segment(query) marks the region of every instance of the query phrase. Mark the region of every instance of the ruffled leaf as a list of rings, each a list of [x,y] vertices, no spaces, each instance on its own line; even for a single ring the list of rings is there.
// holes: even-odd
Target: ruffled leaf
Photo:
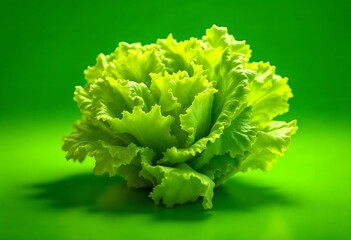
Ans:
[[[136,83],[136,82],[119,79],[115,79],[108,77],[103,79],[101,78],[97,79],[90,87],[90,91],[93,97],[93,113],[96,118],[99,119],[105,120],[113,118],[122,118],[122,111],[127,111],[131,112],[135,106],[140,106],[144,111],[148,111],[156,103],[151,92],[144,83]]]
[[[198,49],[196,52],[196,56],[194,60],[195,63],[201,65],[203,68],[207,76],[210,81],[216,81],[217,77],[217,73],[219,66],[221,63],[224,50],[225,49],[219,48],[207,48],[203,49]]]
[[[283,155],[287,148],[290,142],[292,136],[297,130],[296,121],[292,121],[288,123],[284,122],[272,121],[265,129],[258,132],[257,139],[253,145],[251,150],[245,159],[240,166],[240,171],[245,171],[254,169],[259,168],[262,170],[266,170],[270,169],[272,165],[276,160],[278,155]]]
[[[245,61],[247,61],[251,57],[251,53],[250,46],[246,44],[246,41],[239,41],[235,40],[233,35],[228,34],[228,31],[226,27],[219,27],[215,25],[214,24],[211,28],[206,30],[206,34],[202,39],[203,41],[209,45],[209,47],[213,48],[217,48],[219,47],[225,49],[225,48],[229,48],[232,52],[236,53],[241,54],[244,56]]]
[[[134,105],[133,100],[131,97],[131,91],[128,85],[128,81],[122,80],[116,80],[112,78],[98,78],[90,87],[90,91],[93,96],[94,100],[93,114],[99,119],[103,119],[103,120],[116,117],[120,118],[123,111],[131,111]]]
[[[142,168],[142,162],[146,162],[150,164],[151,164],[156,154],[155,153],[152,149],[146,148],[139,148],[138,156],[133,159],[130,163],[130,164],[125,165],[121,165],[117,170],[118,174],[124,178],[127,182],[127,186],[130,187],[136,188],[147,187],[149,188],[155,185],[146,177],[145,177],[141,174]]]
[[[151,111],[146,113],[142,111],[140,107],[135,107],[131,113],[124,110],[122,119],[115,118],[107,120],[112,130],[118,133],[127,133],[136,138],[142,147],[148,147],[158,152],[162,152],[167,148],[176,144],[176,138],[170,134],[170,127],[174,120],[173,116],[166,116],[166,117],[161,114],[161,109],[159,105],[156,105],[151,108]]]
[[[249,91],[247,87],[249,80],[253,77],[253,73],[244,69],[242,64],[242,60],[241,56],[236,54],[232,54],[229,50],[224,51],[222,56],[222,60],[217,70],[217,77],[215,83],[215,87],[219,92],[215,95],[213,115],[219,119],[218,124],[224,123],[227,127],[235,116],[240,106],[246,103],[247,99],[246,98]],[[213,127],[216,128],[216,123]]]
[[[178,115],[179,113],[183,113],[191,104],[197,94],[203,91],[209,87],[209,83],[206,77],[203,73],[201,66],[196,65],[192,64],[192,68],[194,72],[193,76],[189,76],[188,72],[184,71],[179,71],[176,73],[170,74],[166,72],[157,74],[151,74],[152,82],[150,88],[152,91],[158,104],[162,106],[162,112],[166,114]]]
[[[81,163],[87,156],[96,157],[96,166],[94,170],[95,174],[103,174],[104,172],[108,172],[110,176],[116,175],[116,170],[120,165],[129,164],[132,158],[128,153],[135,151],[134,138],[126,134],[120,133],[112,133],[106,124],[96,121],[92,122],[86,121],[79,121],[75,126],[75,130],[69,135],[63,138],[64,141],[63,150],[67,152],[66,158],[80,161]]]
[[[248,68],[256,72],[255,78],[252,78],[249,84],[250,92],[248,98],[248,104],[253,106],[253,110],[252,121],[258,127],[263,128],[275,117],[284,113],[288,111],[289,107],[288,101],[292,96],[291,90],[287,83],[288,79],[275,74],[275,67],[270,65],[269,63],[257,62],[247,64]]]
[[[203,197],[203,201],[202,204],[204,209],[208,209],[212,208],[212,204],[213,192],[214,184],[212,180],[205,175],[197,172],[190,168],[187,164],[183,163],[184,164],[180,164],[175,168],[163,167],[157,167],[158,171],[162,171],[163,177],[158,185],[155,186],[150,194],[151,197],[157,205],[162,199],[162,203],[166,205],[167,207],[171,207],[176,204],[183,204],[187,202],[192,202],[196,201],[199,197]]]
[[[149,86],[151,78],[150,77],[150,73],[155,73],[164,71],[164,66],[161,62],[160,58],[158,54],[155,50],[147,51],[143,52],[140,48],[135,50],[128,50],[128,56],[123,56],[113,60],[109,66],[107,71],[113,76],[118,79],[126,79],[130,81],[134,81],[139,83],[143,83]]]
[[[85,79],[86,79],[88,83],[90,83],[97,79],[101,77],[108,66],[108,57],[101,53],[101,54],[98,55],[96,59],[96,65],[92,67],[90,66],[84,71]]]
[[[223,155],[217,155],[213,156],[208,164],[204,166],[200,169],[198,171],[204,174],[214,181],[217,187],[218,186],[222,184],[227,180],[235,173],[239,171],[239,165],[243,158],[242,156],[236,156],[235,158],[231,157],[228,153]]]
[[[181,106],[181,104],[179,103],[177,98],[175,97],[171,87],[172,87],[172,80],[174,85],[174,80],[179,79],[188,76],[186,72],[179,71],[178,73],[174,74],[171,75],[166,72],[165,73],[151,74],[152,81],[151,84],[150,88],[158,105],[162,106],[161,110],[165,115],[170,114],[174,116],[179,110]]]
[[[243,172],[250,171],[256,169],[262,169],[260,170],[265,171],[269,170],[276,161],[277,157],[277,154],[275,154],[266,149],[264,149],[256,153],[252,153],[247,156],[245,160],[241,163],[239,170]]]
[[[119,59],[125,57],[126,57],[129,55],[129,51],[132,50],[139,50],[144,51],[144,48],[140,42],[130,44],[125,42],[120,42],[118,45],[118,46],[113,53],[112,55],[111,53],[109,60],[112,61],[115,59]]]
[[[99,141],[101,145],[99,149],[94,155],[96,159],[96,164],[94,169],[94,173],[98,175],[108,172],[110,176],[116,175],[117,169],[123,165],[129,165],[138,154],[140,150],[134,143],[130,143],[128,146],[123,146],[113,145],[107,142]]]
[[[213,100],[213,95],[218,91],[212,87],[210,87],[196,96],[191,106],[187,109],[185,114],[180,115],[180,122],[182,129],[188,132],[188,137],[186,142],[186,146],[190,146],[194,141],[196,141],[202,137],[207,136],[210,130],[211,126],[211,116]]]
[[[201,44],[198,39],[192,38],[189,40],[178,42],[173,38],[172,33],[165,39],[161,39],[157,40],[157,45],[160,49],[163,56],[162,60],[166,67],[167,72],[172,73],[180,71],[187,71],[191,77],[192,73],[193,75],[193,70],[191,66],[192,61],[195,55],[196,49],[201,48]]]
[[[252,108],[248,107],[241,112],[239,116],[232,121],[231,125],[224,130],[220,138],[216,139],[214,142],[210,142],[207,146],[203,153],[191,161],[191,165],[196,169],[202,168],[205,165],[209,163],[211,159],[217,155],[220,156],[228,153],[230,157],[234,159],[238,155],[244,156],[245,151],[249,150],[256,137],[257,132],[256,128],[252,126],[250,121]]]
[[[263,130],[258,132],[257,139],[253,147],[253,151],[256,152],[262,149],[267,149],[272,152],[279,155],[283,155],[287,148],[290,143],[291,137],[297,130],[296,121],[292,121],[288,123],[280,121],[273,121]]]
[[[150,87],[157,103],[161,106],[162,115],[170,115],[174,116],[174,122],[171,127],[172,133],[177,137],[178,143],[177,147],[185,147],[195,139],[189,140],[188,135],[188,131],[182,127],[181,120],[180,118],[194,101],[194,100],[198,94],[203,94],[200,92],[209,91],[208,88],[213,88],[205,76],[201,66],[193,64],[191,65],[194,70],[193,76],[189,76],[186,71],[179,71],[176,73],[170,74],[166,72],[163,74],[151,74],[152,82]],[[212,103],[212,96],[210,100],[210,105],[206,104],[204,105],[211,107]],[[211,114],[211,108],[206,109],[207,113]],[[200,106],[200,102],[195,105]],[[203,121],[207,121],[211,116]],[[202,97],[203,100],[206,99]],[[210,124],[209,120],[208,124]]]
[[[112,133],[108,129],[97,126],[90,123],[86,121],[79,121],[74,125],[75,129],[70,135],[63,138],[64,143],[62,149],[67,152],[66,158],[67,160],[71,159],[80,161],[81,163],[85,158],[87,156],[94,156],[96,149],[102,148],[99,141],[103,140],[112,142],[113,141],[119,141],[114,139]],[[119,142],[121,145],[126,143],[124,142]]]
[[[76,86],[74,94],[74,100],[76,101],[79,108],[83,115],[84,114],[88,119],[91,115],[92,107],[92,97],[90,93],[84,88],[80,86]]]

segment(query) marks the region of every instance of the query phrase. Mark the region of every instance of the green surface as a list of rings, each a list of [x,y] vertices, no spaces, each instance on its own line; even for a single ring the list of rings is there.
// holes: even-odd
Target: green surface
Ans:
[[[1,159],[0,178],[0,239],[135,239],[234,239],[349,239],[351,235],[351,96],[351,80],[349,75],[351,31],[349,26],[351,5],[349,1],[202,1],[86,1],[8,1],[2,1],[0,9],[1,35],[0,102]],[[83,71],[87,65],[92,65],[98,52],[110,53],[119,41],[151,43],[171,32],[178,40],[203,36],[205,29],[214,24],[226,26],[238,40],[246,39],[253,49],[253,60],[268,60],[277,67],[277,73],[288,77],[295,96],[291,102],[291,110],[283,119],[298,119],[300,130],[293,138],[291,147],[270,172],[263,173],[259,171],[236,175],[215,192],[213,210],[203,211],[200,202],[170,209],[154,206],[144,191],[128,190],[120,178],[97,177],[92,174],[93,160],[80,164],[65,161],[61,146],[61,137],[71,131],[71,124],[80,116],[72,98],[74,85],[84,84]]]
[[[164,239],[193,239],[194,235],[203,239],[346,239],[351,234],[350,223],[351,218],[350,151],[350,126],[343,122],[334,122],[334,129],[324,122],[305,122],[294,139],[289,151],[271,171],[264,173],[257,171],[245,174],[238,174],[215,192],[213,210],[204,211],[200,202],[170,209],[155,206],[145,191],[129,190],[121,179],[102,176],[95,176],[91,173],[92,159],[83,165],[64,162],[64,154],[60,150],[60,135],[69,129],[69,121],[46,119],[46,122],[17,122],[18,130],[0,129],[8,141],[2,143],[2,147],[7,150],[2,156],[3,161],[1,171],[2,180],[0,184],[1,193],[0,200],[1,211],[0,222],[1,239],[97,239],[110,237],[116,239],[135,239]]]

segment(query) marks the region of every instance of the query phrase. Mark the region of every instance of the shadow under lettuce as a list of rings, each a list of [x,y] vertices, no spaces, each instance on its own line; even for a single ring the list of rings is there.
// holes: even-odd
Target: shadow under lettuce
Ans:
[[[290,198],[276,191],[274,188],[255,185],[234,178],[215,190],[212,210],[207,211],[202,208],[201,204],[202,198],[195,202],[171,208],[167,208],[160,204],[157,207],[148,196],[149,189],[132,189],[127,187],[125,182],[121,177],[96,176],[90,173],[67,177],[55,181],[30,185],[31,191],[34,190],[35,194],[29,196],[30,199],[47,201],[50,208],[57,209],[83,208],[91,212],[99,212],[112,215],[135,214],[148,214],[157,220],[199,220],[208,218],[217,211],[249,211],[269,205],[276,205],[287,206],[295,204]]]

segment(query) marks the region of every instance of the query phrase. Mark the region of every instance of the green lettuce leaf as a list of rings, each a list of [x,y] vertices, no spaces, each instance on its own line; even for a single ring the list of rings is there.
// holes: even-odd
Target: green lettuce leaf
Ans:
[[[143,162],[148,162],[146,163],[152,164],[153,160],[156,155],[154,151],[152,149],[146,148],[139,148],[138,154],[130,163],[130,164],[121,165],[117,170],[118,174],[124,178],[127,182],[127,186],[135,188],[152,188],[154,185],[152,181],[151,182],[148,176],[144,177],[142,173],[143,169]]]
[[[234,174],[238,172],[240,164],[243,159],[243,157],[239,155],[235,156],[234,158],[232,157],[228,154],[224,154],[220,155],[214,155],[210,160],[208,164],[197,170],[198,171],[204,174],[209,177],[209,178],[215,182],[215,186],[217,187],[224,183],[227,180]]]
[[[161,200],[167,207],[171,207],[176,204],[183,204],[187,202],[195,202],[199,197],[203,197],[202,206],[203,204],[204,209],[208,209],[212,208],[213,189],[215,184],[209,177],[194,170],[185,163],[181,163],[174,167],[167,167],[159,165],[157,166],[151,166],[144,162],[144,170],[141,175],[152,181],[155,185],[150,195],[157,205]]]
[[[296,120],[295,120],[288,123],[280,121],[274,121],[269,124],[265,129],[258,131],[257,138],[245,160],[242,163],[240,167],[240,171],[245,171],[252,170],[258,168],[262,170],[269,170],[279,155],[283,155],[287,148],[290,142],[292,134],[295,134],[298,128],[296,124]]]
[[[135,50],[128,50],[128,55],[113,60],[109,67],[108,71],[112,74],[111,75],[118,79],[127,79],[134,82],[143,83],[150,86],[151,77],[150,79],[150,73],[155,73],[159,72],[164,71],[164,66],[161,62],[159,55],[155,50],[147,51],[143,52],[140,48]]]
[[[157,44],[162,54],[162,62],[165,64],[167,72],[173,73],[180,71],[187,71],[191,76],[193,73],[193,69],[191,65],[193,59],[195,54],[195,50],[201,47],[201,43],[198,39],[194,38],[178,43],[173,37],[171,33],[166,39],[161,39],[157,40]]]
[[[79,108],[81,112],[85,117],[89,118],[91,117],[92,107],[92,97],[90,93],[84,88],[80,86],[76,86],[76,88],[74,94],[74,100],[76,101]]]
[[[144,147],[149,147],[157,152],[161,152],[171,146],[176,145],[176,140],[175,136],[172,136],[170,131],[171,129],[170,127],[175,118],[169,115],[166,117],[161,114],[161,109],[159,105],[156,105],[152,107],[151,111],[146,113],[142,111],[140,107],[135,107],[131,113],[124,110],[122,119],[115,118],[107,120],[113,132],[120,133],[126,133],[131,135],[135,137],[140,145]]]
[[[275,117],[288,111],[289,107],[288,100],[293,96],[286,78],[276,74],[275,67],[263,62],[250,62],[251,52],[250,46],[244,41],[239,41],[229,34],[227,28],[213,25],[202,38],[193,38],[183,41],[177,41],[171,34],[165,39],[158,39],[156,43],[148,44],[121,42],[112,54],[98,54],[95,66],[90,66],[84,71],[86,82],[85,87],[77,86],[73,96],[83,116],[76,123],[72,133],[63,138],[63,150],[67,152],[66,159],[82,162],[87,156],[95,158],[94,174],[120,175],[126,180],[127,186],[135,188],[146,188],[150,190],[150,197],[157,203],[163,203],[168,207],[195,201],[201,197],[204,210],[212,208],[213,188],[219,186],[238,172],[245,172],[255,169],[268,170],[277,159],[286,151],[297,128],[295,120],[288,122],[274,121]]]
[[[186,142],[186,146],[189,146],[202,137],[208,135],[211,125],[211,112],[213,101],[213,97],[217,90],[210,86],[209,88],[195,96],[194,100],[191,106],[187,109],[185,113],[180,115],[180,124],[183,130],[184,130],[188,133],[188,137]]]
[[[252,107],[247,107],[242,111],[238,117],[234,119],[229,127],[225,128],[221,137],[217,139],[213,142],[210,142],[207,147],[198,157],[193,160],[191,165],[196,169],[202,168],[204,165],[208,164],[213,157],[228,154],[229,157],[234,158],[239,155],[243,156],[246,151],[250,149],[253,142],[256,138],[257,132],[256,128],[252,126],[250,121],[251,117]]]
[[[90,83],[97,79],[101,77],[108,66],[108,57],[107,57],[102,53],[98,55],[96,59],[96,65],[92,67],[89,66],[84,72],[85,78],[86,79],[88,83]]]
[[[251,51],[250,46],[246,44],[246,41],[239,41],[235,40],[234,36],[229,34],[228,35],[228,31],[226,27],[219,27],[215,25],[212,26],[212,27],[206,30],[206,35],[202,38],[204,42],[208,44],[208,47],[213,48],[217,48],[219,47],[225,49],[225,48],[229,48],[232,52],[242,54],[244,57],[245,61],[249,61],[248,60],[251,56]]]
[[[275,74],[275,67],[270,65],[269,63],[257,62],[246,64],[249,69],[254,70],[256,74],[255,78],[252,78],[249,85],[250,90],[248,98],[248,103],[253,106],[252,122],[261,128],[263,128],[275,117],[284,113],[288,111],[289,107],[288,103],[288,99],[292,97],[291,90],[287,83],[288,79]]]
[[[116,175],[116,168],[124,164],[128,164],[131,159],[127,157],[127,152],[133,151],[137,146],[132,142],[133,138],[125,134],[114,135],[107,126],[102,123],[96,122],[93,124],[86,121],[78,121],[75,125],[76,131],[72,132],[68,137],[64,137],[64,141],[63,150],[68,151],[66,156],[67,160],[71,159],[80,161],[81,163],[87,156],[96,157],[96,165],[94,171],[97,174],[102,174],[106,172],[111,176]]]

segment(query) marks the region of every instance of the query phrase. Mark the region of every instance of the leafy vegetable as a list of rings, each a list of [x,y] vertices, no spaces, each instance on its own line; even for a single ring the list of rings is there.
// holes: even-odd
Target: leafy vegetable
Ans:
[[[209,210],[212,206],[213,188],[223,183],[235,173],[255,169],[268,170],[276,160],[277,156],[282,155],[287,148],[291,137],[297,130],[296,121],[289,122],[273,121],[275,117],[288,111],[288,100],[292,95],[287,79],[275,74],[275,67],[263,62],[248,62],[252,52],[245,41],[238,41],[228,34],[226,28],[213,25],[201,40],[194,38],[179,43],[170,35],[165,39],[160,39],[154,44],[147,45],[120,43],[116,50],[109,55],[98,54],[96,65],[85,70],[86,87],[76,87],[74,98],[82,112],[82,119],[75,124],[75,131],[64,139],[63,150],[67,151],[67,159],[82,161],[88,156],[95,157],[96,161],[94,172],[99,175],[107,172],[110,176],[119,175],[126,179],[128,186],[136,188],[146,187],[151,189],[150,197],[157,203],[162,202],[169,207],[203,198],[203,207]]]

